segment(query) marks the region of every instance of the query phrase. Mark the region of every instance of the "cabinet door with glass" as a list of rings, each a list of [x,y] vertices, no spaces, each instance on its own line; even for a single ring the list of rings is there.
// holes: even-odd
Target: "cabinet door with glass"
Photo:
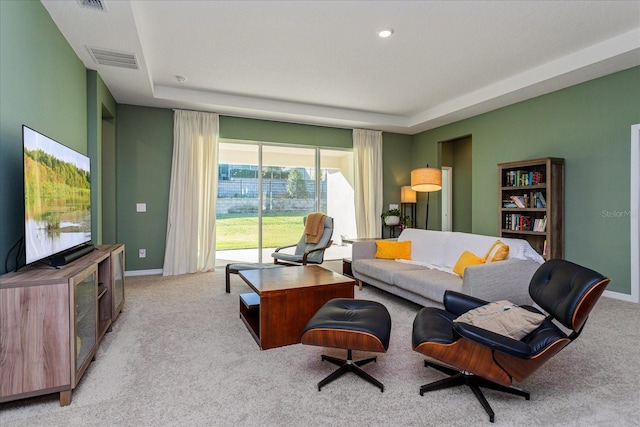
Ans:
[[[113,304],[112,321],[114,321],[122,310],[125,302],[124,277],[125,268],[124,266],[125,260],[124,245],[120,245],[117,249],[113,250],[111,256],[112,270],[113,298]]]
[[[72,319],[71,341],[72,363],[72,385],[75,386],[90,363],[97,349],[98,315],[97,303],[98,275],[97,265],[93,265],[74,276],[70,278],[70,282],[72,298],[70,308]]]

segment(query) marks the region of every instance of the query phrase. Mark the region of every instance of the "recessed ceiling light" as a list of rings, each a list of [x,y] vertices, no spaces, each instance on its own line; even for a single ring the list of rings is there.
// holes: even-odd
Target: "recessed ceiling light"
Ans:
[[[384,28],[386,29],[382,29],[377,32],[378,36],[382,38],[387,38],[394,34],[394,30],[391,28]]]

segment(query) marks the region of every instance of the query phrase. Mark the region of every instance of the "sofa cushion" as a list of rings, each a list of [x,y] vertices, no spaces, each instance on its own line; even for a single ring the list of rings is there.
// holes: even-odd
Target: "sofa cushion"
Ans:
[[[444,266],[452,269],[461,253],[465,250],[478,254],[484,254],[489,250],[496,240],[496,236],[489,236],[469,233],[453,232],[444,248]],[[530,245],[525,239],[506,238],[502,237],[499,239],[505,244],[509,246],[509,253],[506,259],[512,259],[533,260],[542,265],[544,260]],[[417,237],[412,240],[415,245]]]
[[[509,246],[505,244],[499,240],[496,240],[486,254],[484,258],[486,262],[492,262],[505,260],[508,256],[509,252]]]
[[[408,228],[402,231],[397,241],[402,241],[411,240],[412,244],[411,251],[411,259],[416,264],[432,268],[444,265],[444,252],[443,248],[447,246],[447,241],[452,232],[444,232],[440,231],[424,230]],[[455,257],[459,256],[462,251],[461,249]],[[454,267],[452,263],[450,267]]]
[[[464,251],[456,263],[452,271],[459,276],[464,277],[464,271],[468,266],[481,264],[485,263],[485,259],[481,258],[469,251]]]
[[[397,262],[393,260],[379,259],[360,259],[352,261],[352,270],[358,274],[371,277],[389,284],[394,284],[394,278],[397,272],[411,270],[426,270],[426,268],[421,266]]]
[[[509,254],[507,259],[512,259],[531,260],[541,264],[545,262],[544,258],[540,254],[535,251],[528,241],[524,239],[508,238],[501,237],[501,241],[509,246]]]
[[[462,288],[463,279],[457,275],[433,269],[426,272],[417,270],[397,271],[394,276],[395,280],[394,284],[397,286],[435,301],[442,303],[446,289],[460,292]]]
[[[377,240],[376,243],[377,250],[376,251],[375,258],[384,259],[402,259],[411,260],[411,242],[410,240],[398,242],[399,241]]]

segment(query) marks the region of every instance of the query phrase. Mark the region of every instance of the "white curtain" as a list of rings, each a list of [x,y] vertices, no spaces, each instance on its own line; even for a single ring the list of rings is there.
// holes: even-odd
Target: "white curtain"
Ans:
[[[166,245],[163,273],[165,276],[214,270],[215,265],[215,226],[218,177],[218,147],[219,119],[217,114],[191,111],[174,110],[174,138]]]
[[[382,186],[383,182],[382,169],[382,132],[369,130],[353,129],[354,176],[354,192],[357,234],[357,238],[366,238],[379,237],[381,232],[381,218],[383,198]]]

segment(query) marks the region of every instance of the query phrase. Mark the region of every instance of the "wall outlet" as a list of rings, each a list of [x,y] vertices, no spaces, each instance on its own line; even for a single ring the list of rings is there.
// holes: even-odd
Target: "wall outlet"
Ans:
[[[146,258],[146,249],[139,249],[139,258]]]

